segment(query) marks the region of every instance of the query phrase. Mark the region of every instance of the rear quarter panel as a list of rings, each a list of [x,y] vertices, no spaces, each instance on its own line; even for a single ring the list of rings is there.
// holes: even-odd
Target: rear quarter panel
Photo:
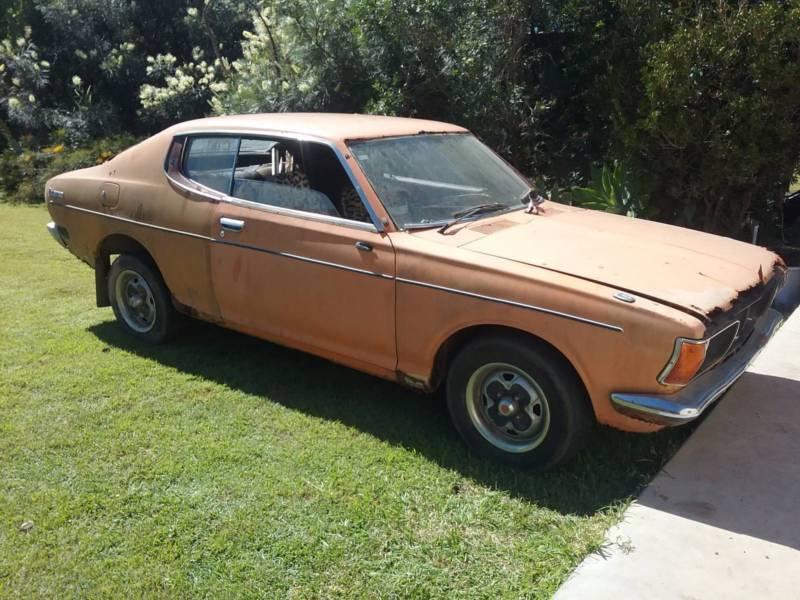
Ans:
[[[112,235],[124,235],[140,243],[154,259],[171,292],[179,303],[192,307],[205,317],[213,320],[220,314],[210,285],[208,238],[210,234],[212,206],[205,202],[189,201],[169,185],[163,168],[166,152],[175,132],[166,130],[123,152],[104,164],[63,174],[49,180],[46,186],[64,192],[60,200],[47,197],[49,211],[55,222],[69,231],[71,252],[92,266],[96,265],[103,241]],[[101,201],[101,189],[110,182],[119,186],[119,201],[113,206],[105,206]]]

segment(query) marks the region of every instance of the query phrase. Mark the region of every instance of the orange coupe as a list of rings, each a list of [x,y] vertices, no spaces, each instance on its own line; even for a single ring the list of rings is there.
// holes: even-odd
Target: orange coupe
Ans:
[[[567,461],[584,444],[595,421],[628,431],[650,431],[695,419],[733,383],[781,323],[782,315],[770,305],[785,279],[785,266],[775,254],[759,247],[700,232],[543,201],[524,178],[465,129],[446,123],[390,117],[328,114],[266,114],[209,118],[178,124],[134,146],[104,164],[60,175],[48,181],[44,195],[53,221],[48,226],[55,239],[95,270],[97,306],[111,306],[122,329],[154,344],[166,340],[184,314],[292,347],[428,392],[444,386],[454,426],[474,450],[519,465],[549,468]]]

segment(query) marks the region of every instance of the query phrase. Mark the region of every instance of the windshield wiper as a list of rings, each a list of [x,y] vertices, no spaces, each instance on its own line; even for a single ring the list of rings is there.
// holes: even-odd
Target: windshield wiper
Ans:
[[[470,217],[486,213],[490,213],[509,208],[506,204],[494,202],[496,203],[487,203],[478,205],[458,211],[452,214],[454,218],[441,226],[438,230],[439,233],[444,233],[452,226],[469,218]]]

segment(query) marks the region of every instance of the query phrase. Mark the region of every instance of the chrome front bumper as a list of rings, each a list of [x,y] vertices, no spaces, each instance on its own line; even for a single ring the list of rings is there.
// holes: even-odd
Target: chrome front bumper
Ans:
[[[611,398],[613,406],[621,413],[646,421],[663,425],[679,425],[696,419],[728,389],[743,373],[760,352],[785,319],[800,303],[800,269],[789,269],[784,285],[777,294],[772,306],[758,321],[750,338],[735,354],[713,369],[697,378],[678,392],[670,395],[626,393],[612,393]]]
[[[750,338],[735,354],[716,367],[696,379],[676,393],[667,395],[624,393],[612,393],[611,398],[614,407],[621,413],[654,423],[664,425],[677,425],[689,422],[700,416],[706,408],[716,401],[743,373],[760,352],[784,320],[784,315],[771,307],[758,321]]]

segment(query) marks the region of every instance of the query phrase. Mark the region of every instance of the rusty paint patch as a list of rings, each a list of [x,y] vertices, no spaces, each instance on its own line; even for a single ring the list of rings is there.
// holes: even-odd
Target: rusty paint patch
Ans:
[[[501,220],[482,224],[468,228],[471,230],[480,233],[489,234],[509,228],[518,225],[518,223],[508,220]]]

